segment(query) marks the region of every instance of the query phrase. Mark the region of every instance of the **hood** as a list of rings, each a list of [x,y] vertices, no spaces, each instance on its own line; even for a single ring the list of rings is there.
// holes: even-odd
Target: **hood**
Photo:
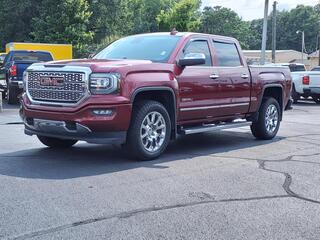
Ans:
[[[90,67],[93,72],[100,72],[111,71],[115,69],[130,67],[138,66],[139,65],[148,65],[152,64],[152,61],[146,60],[112,60],[90,59],[76,59],[74,60],[69,60],[55,61],[49,62],[45,65],[74,66]]]

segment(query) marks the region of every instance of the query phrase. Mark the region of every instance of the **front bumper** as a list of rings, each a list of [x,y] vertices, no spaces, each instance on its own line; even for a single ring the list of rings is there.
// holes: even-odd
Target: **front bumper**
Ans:
[[[37,135],[65,139],[71,139],[85,141],[89,143],[108,144],[122,144],[126,142],[126,135],[130,122],[132,105],[129,103],[123,104],[96,104],[89,101],[72,110],[68,109],[62,109],[58,107],[49,107],[34,106],[29,103],[27,98],[25,95],[22,97],[20,115],[25,124],[25,134],[30,135]],[[112,109],[114,113],[110,116],[98,116],[93,113],[93,109]]]
[[[112,132],[93,132],[88,128],[78,123],[72,124],[67,123],[63,121],[58,121],[39,119],[33,119],[32,124],[29,119],[29,121],[25,121],[25,131],[24,129],[25,134],[30,136],[35,135],[44,136],[63,139],[68,139],[85,141],[89,143],[102,144],[122,144],[126,142],[126,131]]]

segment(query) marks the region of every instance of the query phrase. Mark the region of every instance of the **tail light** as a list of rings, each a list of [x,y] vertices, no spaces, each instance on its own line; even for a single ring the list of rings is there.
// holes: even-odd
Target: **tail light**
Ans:
[[[16,65],[12,65],[9,70],[11,76],[17,76],[17,66]]]
[[[310,83],[310,77],[308,76],[304,76],[302,81],[303,85],[309,85]]]

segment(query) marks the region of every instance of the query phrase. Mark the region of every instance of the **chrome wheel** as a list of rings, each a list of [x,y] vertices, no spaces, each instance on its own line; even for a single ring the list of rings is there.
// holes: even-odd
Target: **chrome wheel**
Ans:
[[[277,107],[274,105],[272,104],[268,106],[265,117],[265,123],[266,129],[269,133],[273,133],[277,128],[279,119]]]
[[[166,134],[166,123],[164,118],[161,113],[154,111],[149,113],[148,113],[146,117],[143,119],[140,129],[140,138],[145,149],[146,150],[150,152],[155,152],[159,150],[163,144],[165,140]]]

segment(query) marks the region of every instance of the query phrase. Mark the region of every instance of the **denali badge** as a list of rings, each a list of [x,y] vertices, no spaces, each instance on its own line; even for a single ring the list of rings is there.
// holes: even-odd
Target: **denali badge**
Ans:
[[[45,86],[63,86],[64,82],[64,77],[50,76],[40,76],[40,85]]]

